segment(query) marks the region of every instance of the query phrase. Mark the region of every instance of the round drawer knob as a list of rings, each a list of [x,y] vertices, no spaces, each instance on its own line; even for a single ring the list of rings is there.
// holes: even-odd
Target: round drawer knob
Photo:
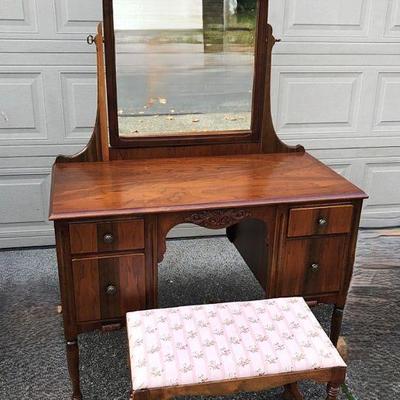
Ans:
[[[106,233],[103,237],[103,242],[107,244],[110,244],[114,242],[114,236],[110,233]]]
[[[117,290],[116,286],[112,285],[108,285],[106,288],[106,294],[109,295],[115,295],[117,291]]]
[[[313,272],[317,272],[320,268],[319,264],[315,263],[311,264],[311,269]]]
[[[318,220],[318,224],[321,226],[326,226],[328,223],[327,219],[323,218],[319,218]]]

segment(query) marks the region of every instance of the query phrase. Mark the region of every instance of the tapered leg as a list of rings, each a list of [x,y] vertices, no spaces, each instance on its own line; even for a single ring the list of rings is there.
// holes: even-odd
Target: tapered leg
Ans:
[[[79,351],[77,339],[76,337],[75,340],[67,341],[66,346],[67,360],[69,373],[73,389],[72,400],[81,400],[82,398],[80,389],[79,366]]]
[[[335,306],[332,317],[331,323],[330,338],[333,344],[336,346],[340,335],[343,317],[343,308],[341,308],[337,306]]]
[[[284,386],[285,390],[283,394],[283,398],[286,400],[303,400],[303,397],[301,393],[298,388],[298,384],[297,383],[293,383]]]
[[[336,400],[340,390],[340,385],[338,384],[328,384],[327,389],[327,396],[326,400]]]

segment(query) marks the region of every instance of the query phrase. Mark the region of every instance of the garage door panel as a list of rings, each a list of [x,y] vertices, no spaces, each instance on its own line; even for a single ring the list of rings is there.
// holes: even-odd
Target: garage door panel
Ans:
[[[54,157],[10,157],[0,159],[0,247],[10,247],[44,245],[54,244],[53,224],[48,221],[49,193],[51,178],[51,168]]]
[[[0,176],[0,201],[2,205],[0,212],[0,224],[39,222],[47,221],[47,214],[46,205],[48,204],[47,199],[49,176],[48,174],[18,174],[20,175]]]
[[[378,131],[380,136],[382,131],[394,131],[397,135],[400,131],[400,108],[399,104],[400,94],[400,68],[399,71],[393,72],[379,72],[378,75],[374,115],[374,132]]]
[[[36,33],[38,30],[37,17],[38,17],[36,5],[36,0],[2,0],[0,3],[0,33],[4,32],[27,33]]]
[[[94,66],[50,66],[0,66],[0,144],[11,146],[21,144],[44,145],[70,143],[85,145],[92,132],[96,115],[97,100],[96,87],[96,74]],[[13,53],[7,57],[13,57]],[[59,151],[63,152],[62,146]]]
[[[400,192],[399,188],[400,176],[400,160],[390,160],[383,162],[381,160],[374,162],[367,162],[365,166],[364,185],[370,196],[365,205],[364,210],[364,217],[370,220],[374,224],[379,225],[379,221],[390,219],[392,227],[400,224]]]
[[[96,80],[96,73],[92,72],[60,72],[60,76],[62,89],[62,99],[65,128],[65,133],[64,137],[66,140],[73,139],[84,139],[89,137],[93,129],[93,123],[95,119],[97,107]]]
[[[315,133],[350,132],[356,132],[358,128],[359,107],[362,85],[363,72],[348,72],[344,70],[334,69],[329,70],[299,71],[299,68],[293,67],[293,72],[283,71],[279,72],[279,90],[277,100],[277,116],[276,129],[281,133],[294,131],[299,132]]]
[[[353,146],[360,148],[394,146],[400,145],[399,101],[400,95],[400,66],[370,66],[366,67],[342,66],[329,66],[319,67],[299,65],[290,66],[275,66],[273,70],[272,91],[272,100],[273,118],[278,132],[282,139],[288,141],[300,141],[309,149],[326,147],[332,149]]]
[[[284,35],[297,36],[315,36],[319,37],[324,36],[352,36],[367,37],[369,32],[369,21],[371,17],[371,4],[372,0],[338,0],[334,1],[328,0],[295,0],[285,0],[286,6],[284,12]]]
[[[48,40],[51,39],[81,40],[82,36],[96,31],[96,26],[101,19],[102,14],[101,7],[101,0],[87,0],[83,1],[75,0],[2,0],[0,3],[0,32],[2,37],[15,38],[32,38]]]
[[[289,144],[301,143],[314,155],[368,192],[372,196],[366,203],[362,218],[362,226],[389,226],[400,222],[400,195],[396,185],[400,178],[400,56],[398,50],[400,35],[400,0],[270,0],[270,20],[276,37],[282,39],[274,48],[272,87],[273,118],[280,137]],[[47,220],[51,164],[57,154],[72,154],[82,149],[91,134],[96,112],[96,64],[95,47],[86,45],[86,35],[95,33],[97,23],[101,18],[101,0],[2,0],[0,7],[0,247],[41,245],[54,243],[53,226]],[[198,227],[186,225],[172,231],[171,236],[211,234]]]
[[[335,43],[358,42],[372,43],[395,42],[399,32],[399,10],[398,0],[383,0],[379,1],[369,0],[340,0],[336,1],[326,0],[270,0],[270,12],[275,29],[275,33],[281,38],[286,41],[330,42]]]
[[[385,30],[385,38],[400,38],[400,0],[391,0],[388,4],[388,10],[386,19]]]
[[[47,139],[47,133],[45,121],[44,86],[43,78],[41,72],[29,73],[22,72],[18,73],[11,72],[0,72],[0,141],[20,139]]]
[[[80,33],[85,33],[89,29],[93,28],[102,18],[101,7],[98,0],[86,0],[83,2],[80,0],[55,0],[55,7],[57,26],[57,34]]]

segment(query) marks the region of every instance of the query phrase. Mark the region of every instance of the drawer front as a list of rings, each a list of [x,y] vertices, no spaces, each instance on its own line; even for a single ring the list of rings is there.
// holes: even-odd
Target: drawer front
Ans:
[[[132,255],[124,255],[112,257],[103,257],[79,259],[72,262],[76,316],[78,322],[94,321],[110,319],[122,317],[129,311],[144,309],[146,305],[145,278],[145,258],[144,254],[134,254]]]
[[[122,250],[132,250],[144,248],[144,221],[140,219],[135,220],[89,223],[71,223],[69,226],[70,235],[71,253],[73,254],[99,252]]]
[[[320,207],[300,208],[295,208],[290,210],[288,229],[288,237],[295,237],[316,235],[325,234],[337,234],[350,232],[351,228],[353,211],[353,205],[345,205],[343,206]]]
[[[283,265],[281,269],[280,277],[281,285],[281,296],[302,296],[333,293],[340,291],[345,267],[347,240],[346,236],[338,237],[324,237],[312,239],[298,240],[287,240]]]

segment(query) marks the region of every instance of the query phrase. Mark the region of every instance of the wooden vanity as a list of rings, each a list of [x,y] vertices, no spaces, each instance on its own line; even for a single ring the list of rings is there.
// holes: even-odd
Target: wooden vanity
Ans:
[[[59,157],[54,164],[50,217],[55,223],[59,272],[68,363],[73,389],[73,399],[80,399],[78,333],[95,329],[107,330],[122,327],[127,311],[157,307],[158,282],[157,271],[166,250],[166,236],[171,229],[181,223],[192,223],[211,229],[225,228],[229,240],[234,244],[265,291],[266,297],[303,295],[308,301],[334,304],[330,339],[336,344],[339,337],[343,311],[352,274],[360,215],[365,193],[307,153],[301,146],[289,147],[279,140],[273,127],[270,109],[270,77],[272,48],[275,42],[271,27],[267,24],[268,0],[257,0],[250,124],[249,129],[202,132],[179,132],[163,134],[120,135],[118,126],[123,112],[119,111],[117,89],[118,71],[114,9],[119,0],[104,0],[104,39],[101,25],[95,40],[98,52],[98,117],[91,141],[83,152],[73,157]]]

